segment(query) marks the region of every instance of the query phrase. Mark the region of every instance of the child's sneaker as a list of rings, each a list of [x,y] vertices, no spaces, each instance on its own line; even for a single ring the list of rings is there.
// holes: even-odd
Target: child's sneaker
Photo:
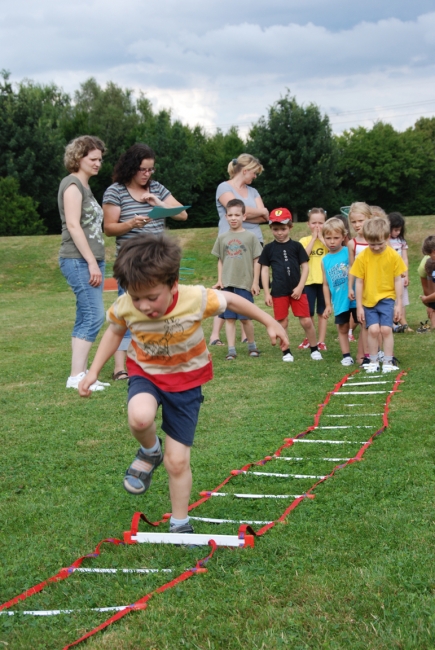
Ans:
[[[194,530],[193,526],[189,523],[185,524],[182,524],[178,526],[170,525],[169,532],[172,533],[193,534]]]
[[[356,342],[357,340],[354,336],[353,334],[349,334],[348,337],[349,342]]]
[[[308,349],[310,346],[309,342],[307,338],[305,338],[302,342],[302,343],[298,345],[298,349]]]
[[[292,354],[290,353],[286,353],[286,354],[282,356],[282,361],[285,362],[294,362],[294,358]]]
[[[400,369],[399,368],[397,357],[396,359],[394,356],[391,362],[387,362],[383,364],[382,371],[384,373],[389,373]]]
[[[126,471],[123,484],[125,489],[130,493],[136,495],[140,495],[147,491],[150,485],[154,470],[163,462],[162,440],[158,438],[160,445],[158,451],[148,454],[143,451],[141,447],[139,449],[134,460],[130,466]]]
[[[416,330],[417,333],[429,333],[431,328],[429,323],[427,319],[424,323],[421,320],[420,325]]]
[[[320,352],[317,350],[318,351],[313,351],[311,354],[311,359],[316,360],[314,361],[323,360],[323,358]]]
[[[327,347],[325,343],[323,342],[319,342],[317,345],[319,351],[327,351]]]
[[[364,365],[364,370],[368,373],[374,373],[379,372],[380,368],[380,367],[378,362],[373,362],[369,361],[369,363]]]
[[[87,375],[83,372],[76,376],[69,376],[66,384],[66,388],[73,388],[78,390],[78,386],[81,380]],[[89,388],[90,391],[100,391],[104,390],[105,384],[103,384],[97,380],[96,382],[92,384]],[[105,385],[110,385],[109,383]]]
[[[360,368],[365,369],[366,367],[366,366],[370,364],[370,359],[368,357],[364,357],[360,365]]]
[[[377,358],[378,362],[382,362],[384,358],[384,352],[381,350],[380,350],[377,355]]]
[[[354,364],[354,359],[351,357],[345,357],[341,360],[341,364],[344,366],[349,366]]]

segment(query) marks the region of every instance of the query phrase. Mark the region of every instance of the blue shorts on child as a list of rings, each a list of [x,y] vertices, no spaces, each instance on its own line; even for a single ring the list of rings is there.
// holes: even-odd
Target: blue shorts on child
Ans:
[[[195,431],[197,425],[200,407],[203,400],[201,385],[184,391],[174,392],[165,391],[159,388],[148,379],[138,375],[132,375],[128,381],[128,402],[136,395],[143,393],[152,395],[156,400],[158,406],[162,405],[162,423],[161,427],[164,432],[176,441],[189,447],[193,445]]]
[[[371,325],[378,324],[381,326],[393,327],[395,301],[389,297],[381,300],[375,305],[372,307],[368,307],[364,306],[365,320],[365,325],[368,329]]]
[[[224,290],[235,294],[247,300],[252,303],[255,303],[251,292],[245,289],[229,286],[231,287],[225,287]],[[219,315],[219,318],[225,319],[244,320],[250,320],[245,316],[234,312],[227,308],[223,313]]]

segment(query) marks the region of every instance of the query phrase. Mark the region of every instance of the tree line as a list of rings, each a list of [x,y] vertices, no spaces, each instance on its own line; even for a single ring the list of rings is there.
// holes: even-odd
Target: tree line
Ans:
[[[187,224],[171,222],[171,227],[201,227],[217,225],[215,191],[218,184],[227,178],[227,164],[244,151],[259,157],[266,171],[254,182],[268,208],[286,206],[302,221],[310,207],[322,206],[332,215],[341,207],[359,199],[382,207],[387,211],[398,210],[405,214],[435,214],[435,118],[420,118],[413,127],[399,133],[390,124],[378,122],[370,129],[359,127],[334,136],[327,116],[314,103],[302,107],[289,92],[273,104],[251,129],[245,142],[234,127],[211,135],[199,126],[191,127],[173,119],[169,110],[154,111],[150,102],[143,93],[136,99],[132,92],[110,82],[103,88],[92,78],[83,83],[72,97],[53,84],[42,85],[26,80],[14,85],[9,80],[9,73],[2,70],[0,85],[0,236],[60,233],[57,194],[59,182],[66,174],[63,164],[64,147],[72,138],[85,134],[97,135],[106,143],[107,151],[99,175],[91,180],[93,191],[99,203],[111,180],[112,170],[121,153],[135,142],[145,142],[156,151],[156,178],[168,188],[178,200],[191,206]]]

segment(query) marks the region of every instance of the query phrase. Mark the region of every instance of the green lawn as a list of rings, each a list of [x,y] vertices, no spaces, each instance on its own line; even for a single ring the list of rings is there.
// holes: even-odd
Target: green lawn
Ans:
[[[119,650],[193,648],[207,649],[274,648],[346,650],[427,650],[435,648],[434,561],[434,444],[433,391],[435,383],[434,333],[395,335],[396,355],[409,373],[391,404],[390,427],[366,453],[363,462],[347,467],[317,488],[315,500],[305,500],[288,518],[257,541],[254,549],[238,550],[218,549],[207,571],[154,598],[146,611],[133,613],[87,642],[87,648]],[[170,509],[164,468],[157,471],[149,494],[136,499],[122,489],[122,477],[137,448],[126,426],[126,383],[119,382],[86,401],[64,388],[70,361],[70,335],[74,314],[74,299],[56,265],[60,237],[1,238],[0,313],[2,334],[0,504],[0,604],[92,551],[102,538],[123,536],[136,509],[155,520]],[[215,488],[231,471],[276,450],[285,438],[305,430],[325,395],[344,374],[336,333],[330,321],[324,363],[310,362],[308,352],[296,350],[304,334],[294,319],[289,330],[295,364],[282,364],[279,351],[271,347],[259,325],[256,329],[261,358],[250,359],[240,344],[236,362],[225,363],[225,348],[211,348],[216,378],[204,387],[205,398],[192,455],[194,502],[200,490]],[[75,609],[130,604],[169,579],[164,575],[92,575],[76,574],[15,606],[13,610]],[[110,616],[86,611],[54,617],[0,616],[0,647],[16,650],[61,648]],[[206,554],[206,549],[106,545],[100,558],[85,566],[171,568],[180,573]],[[211,285],[216,279],[216,261],[210,254],[217,229],[179,230],[187,265],[195,270],[192,281]],[[193,513],[197,516],[268,520],[277,518],[288,503],[215,498]],[[414,329],[426,314],[418,298],[420,283],[416,272],[422,239],[435,231],[434,216],[408,219],[411,283],[408,322]],[[331,467],[319,457],[350,455],[341,450],[301,444],[285,454],[310,458],[304,463],[270,462],[263,470],[323,474]],[[225,492],[301,493],[314,482],[242,476],[234,478]],[[324,438],[364,440],[371,433],[321,431]],[[196,523],[197,532],[235,532],[238,526]],[[373,395],[368,410],[378,413],[386,396]],[[306,235],[306,224],[295,224],[294,239]],[[345,412],[340,402],[332,400],[328,413]],[[109,380],[113,368],[109,362],[100,379]],[[108,240],[108,261],[113,261],[114,241]],[[104,300],[108,306],[115,294],[107,293]],[[207,338],[212,323],[205,324]]]

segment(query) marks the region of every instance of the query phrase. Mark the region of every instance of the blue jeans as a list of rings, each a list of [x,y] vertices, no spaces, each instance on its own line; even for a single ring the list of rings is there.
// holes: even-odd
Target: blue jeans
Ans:
[[[90,342],[94,342],[105,320],[105,312],[103,302],[103,291],[104,281],[97,287],[92,287],[89,283],[90,276],[87,262],[82,258],[59,258],[59,263],[61,271],[76,296],[76,318],[71,336]],[[104,261],[97,261],[99,267],[104,279],[104,273],[105,265]]]
[[[131,335],[130,330],[127,329],[126,333],[124,335],[123,339],[122,339],[117,351],[127,351],[128,348],[131,340]],[[126,293],[118,283],[118,297]]]

